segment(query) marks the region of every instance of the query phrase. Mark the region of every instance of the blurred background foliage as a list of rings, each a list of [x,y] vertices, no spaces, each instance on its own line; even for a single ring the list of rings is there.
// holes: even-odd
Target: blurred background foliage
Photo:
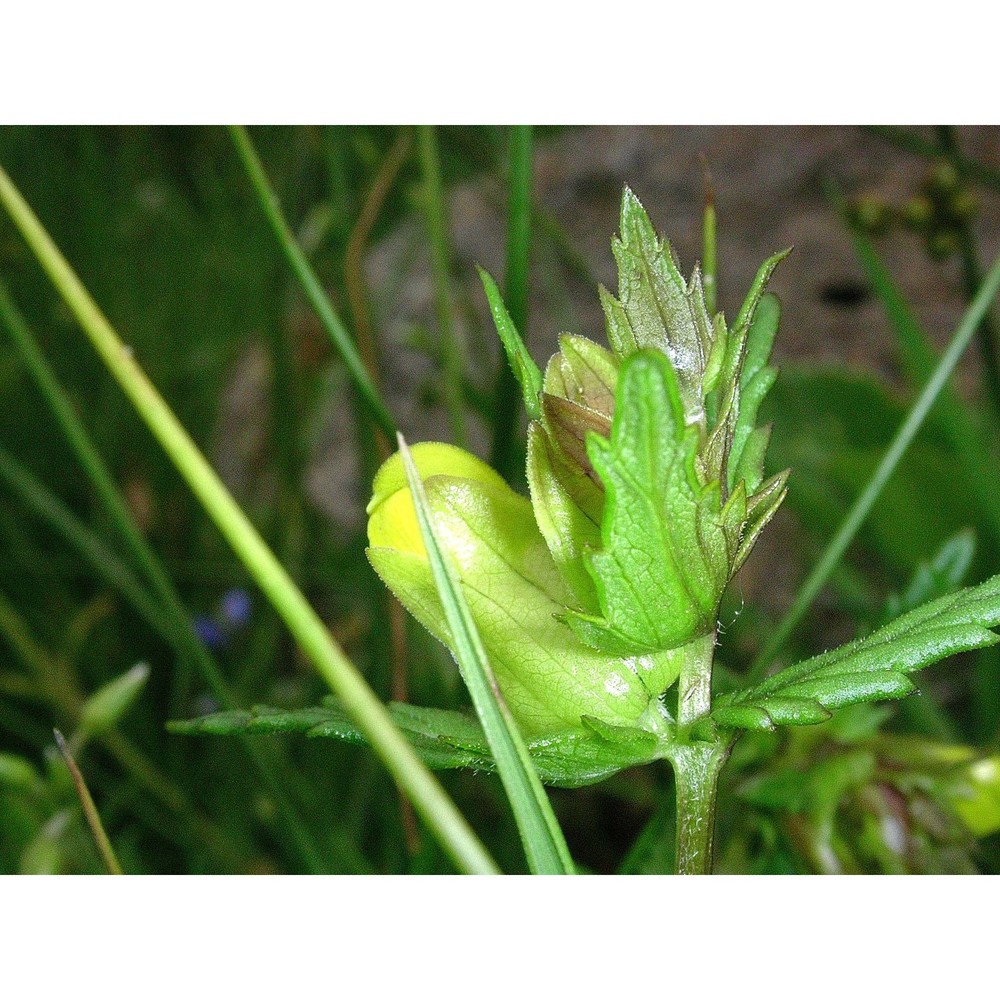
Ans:
[[[0,872],[93,872],[103,870],[51,731],[66,732],[126,872],[434,872],[451,870],[368,750],[292,735],[246,742],[169,735],[164,723],[218,707],[204,662],[217,667],[239,705],[316,705],[326,693],[73,323],[7,219],[0,220],[0,553]],[[609,244],[622,183],[632,185],[689,270],[699,253],[704,152],[719,217],[721,304],[732,311],[760,259],[789,242],[798,248],[774,282],[786,308],[777,356],[783,371],[767,405],[774,424],[773,468],[793,467],[788,503],[726,601],[719,684],[749,668],[815,557],[871,475],[980,278],[979,251],[995,252],[1000,234],[1000,138],[996,130],[678,129],[535,129],[528,342],[544,362],[561,328],[600,337],[595,283],[614,281]],[[282,257],[226,131],[220,128],[0,128],[0,160],[132,350],[361,670],[383,697],[452,708],[466,701],[446,652],[394,610],[364,557],[364,503],[384,446]],[[507,431],[509,393],[472,264],[504,275],[511,130],[497,127],[436,129],[431,155],[405,127],[252,128],[251,135],[291,226],[411,441],[465,434],[481,456],[500,455],[516,485],[523,440]],[[1000,866],[1000,661],[992,648],[945,663],[921,678],[922,695],[889,708],[861,706],[801,732],[743,738],[723,779],[718,868],[738,872],[996,872]],[[990,318],[947,398],[942,397],[810,616],[781,655],[797,659],[874,628],[898,612],[1000,570],[1000,493],[995,491],[1000,400],[996,327]],[[661,872],[672,866],[673,814],[668,767],[625,772],[591,789],[551,793],[575,858],[593,872]],[[56,419],[14,327],[28,329],[107,466],[131,519],[172,585],[202,652],[192,652]],[[516,832],[496,778],[449,772],[442,779],[506,871],[524,870]],[[460,377],[457,398],[447,395],[448,325]],[[440,171],[444,210],[434,207],[431,167]]]

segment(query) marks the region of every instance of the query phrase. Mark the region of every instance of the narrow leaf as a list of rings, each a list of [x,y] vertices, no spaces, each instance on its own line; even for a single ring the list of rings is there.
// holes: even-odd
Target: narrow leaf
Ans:
[[[542,375],[537,365],[531,357],[504,303],[498,287],[492,277],[482,267],[476,267],[486,294],[495,326],[502,342],[509,364],[521,388],[528,417],[532,420],[540,419],[541,414],[540,395],[542,387]]]
[[[82,707],[79,722],[80,730],[86,732],[87,736],[99,735],[116,724],[125,714],[139,696],[150,676],[150,666],[141,662],[128,671],[104,685],[88,698]]]

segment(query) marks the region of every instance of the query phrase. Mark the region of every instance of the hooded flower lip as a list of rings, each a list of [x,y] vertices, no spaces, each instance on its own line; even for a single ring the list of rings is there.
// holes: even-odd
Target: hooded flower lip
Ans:
[[[453,560],[503,697],[528,735],[544,735],[582,728],[581,716],[590,716],[617,725],[638,725],[653,700],[675,680],[681,663],[672,651],[626,657],[604,655],[584,645],[562,619],[568,608],[579,606],[559,572],[538,529],[530,502],[510,489],[493,470],[468,453],[448,445],[425,443],[412,447],[413,459],[424,483],[440,541]],[[416,618],[447,646],[450,637],[417,525],[412,499],[406,484],[399,454],[386,461],[376,478],[375,495],[369,507],[369,559],[382,579]]]

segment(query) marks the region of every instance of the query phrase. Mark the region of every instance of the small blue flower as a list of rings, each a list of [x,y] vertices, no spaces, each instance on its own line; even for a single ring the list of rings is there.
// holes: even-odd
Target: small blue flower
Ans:
[[[222,648],[226,643],[226,637],[220,625],[213,619],[207,616],[197,616],[193,621],[193,628],[200,641],[209,649],[214,650]]]
[[[225,625],[231,628],[237,628],[246,625],[249,620],[252,610],[252,604],[250,596],[246,590],[241,588],[233,588],[226,592],[221,599],[219,605],[219,614]]]

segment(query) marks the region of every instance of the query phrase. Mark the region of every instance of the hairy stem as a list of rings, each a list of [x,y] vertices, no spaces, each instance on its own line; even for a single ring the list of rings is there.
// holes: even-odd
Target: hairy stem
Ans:
[[[692,728],[699,720],[706,719],[711,709],[711,679],[716,635],[714,631],[687,645],[678,684],[678,743],[670,756],[675,776],[676,798],[676,873],[681,874],[711,874],[718,776],[729,752],[728,745],[716,739],[710,741],[690,739]]]
[[[691,726],[701,718],[708,715],[711,707],[711,679],[716,635],[714,631],[707,635],[695,640],[686,647],[679,680],[678,697],[678,724],[682,731],[689,730]]]
[[[676,748],[671,757],[675,776],[677,824],[676,829],[676,874],[711,874],[712,869],[716,803],[719,775],[728,755],[728,746],[717,742],[697,742]]]

